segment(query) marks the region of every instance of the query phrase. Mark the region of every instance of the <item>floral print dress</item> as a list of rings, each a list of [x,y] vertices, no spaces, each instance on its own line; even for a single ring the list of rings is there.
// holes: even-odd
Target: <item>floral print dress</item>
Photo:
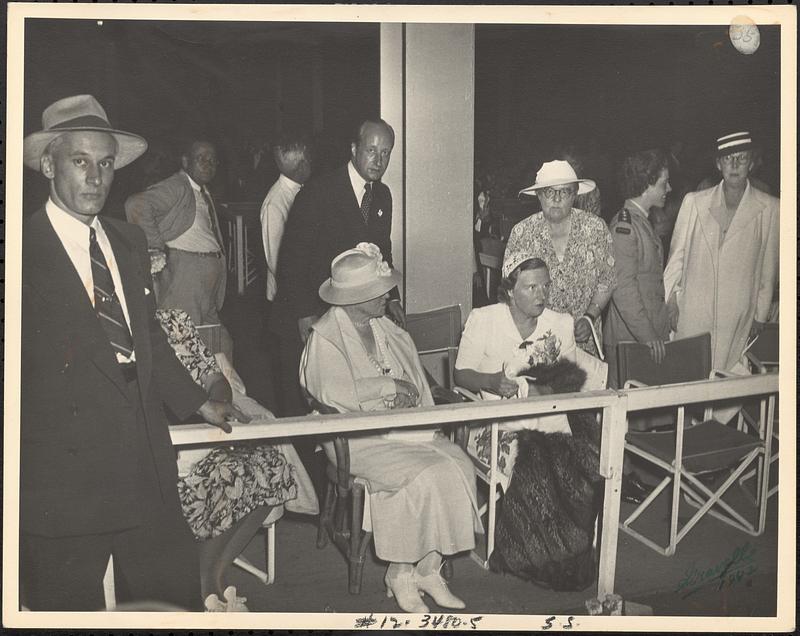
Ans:
[[[603,220],[589,212],[573,208],[569,238],[563,260],[558,258],[551,239],[549,225],[541,212],[530,216],[515,225],[511,232],[505,252],[504,262],[521,253],[542,259],[548,266],[552,283],[548,304],[549,308],[557,312],[568,313],[577,321],[587,310],[594,294],[599,290],[612,291],[616,285],[612,237]],[[577,343],[580,348],[595,356],[600,356],[591,337],[587,342]],[[599,317],[594,326],[601,340],[601,322]]]
[[[229,447],[217,446],[210,450],[195,451],[191,450],[179,452],[179,470],[178,491],[184,516],[197,540],[205,540],[220,535],[255,509],[266,505],[277,506],[298,496],[294,467],[276,447],[269,445],[242,445]],[[214,356],[202,340],[189,315],[184,310],[157,310],[156,315],[178,359],[189,372],[196,383],[202,386],[209,375],[222,372]],[[187,462],[187,456],[196,461]]]

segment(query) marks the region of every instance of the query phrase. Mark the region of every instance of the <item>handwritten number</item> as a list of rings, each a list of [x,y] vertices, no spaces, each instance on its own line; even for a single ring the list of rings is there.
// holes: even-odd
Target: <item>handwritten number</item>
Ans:
[[[429,614],[425,614],[423,617],[422,621],[423,621],[421,625],[420,624],[420,628],[427,628],[430,622],[430,618],[431,618]]]
[[[572,629],[573,625],[573,621],[574,617],[573,616],[569,616],[568,618],[567,616],[567,624],[563,626],[563,629],[567,630],[568,629]]]
[[[472,629],[476,629],[477,623],[482,620],[483,616],[478,616],[470,619],[470,624]]]
[[[553,623],[555,620],[555,616],[551,616],[546,619],[546,624],[542,626],[541,630],[547,630],[552,628],[553,627]]]

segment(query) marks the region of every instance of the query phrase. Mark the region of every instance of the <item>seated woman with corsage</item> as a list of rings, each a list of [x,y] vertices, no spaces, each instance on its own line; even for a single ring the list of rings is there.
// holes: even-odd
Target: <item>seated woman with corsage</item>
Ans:
[[[569,413],[526,418],[500,423],[498,479],[505,493],[495,532],[496,547],[490,558],[490,566],[497,571],[508,571],[553,589],[582,589],[593,580],[592,540],[595,511],[594,504],[597,475],[599,428],[592,413]],[[455,383],[480,394],[487,400],[580,391],[586,380],[586,372],[576,365],[573,319],[569,314],[561,314],[546,308],[550,284],[549,270],[542,259],[521,257],[508,263],[509,273],[502,279],[498,304],[473,310],[468,318],[456,362]],[[490,426],[472,427],[468,445],[469,452],[488,467],[490,463]]]

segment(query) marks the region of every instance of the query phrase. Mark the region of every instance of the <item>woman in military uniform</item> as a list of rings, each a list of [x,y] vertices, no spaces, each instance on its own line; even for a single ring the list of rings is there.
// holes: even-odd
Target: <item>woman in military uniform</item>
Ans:
[[[670,189],[667,156],[659,150],[648,150],[633,154],[624,160],[619,175],[621,193],[627,198],[623,207],[612,219],[610,226],[613,243],[615,269],[617,285],[613,292],[604,329],[604,348],[609,366],[609,385],[616,388],[618,384],[617,371],[616,344],[621,341],[635,341],[647,344],[655,361],[660,363],[664,356],[664,343],[669,339],[669,321],[665,298],[663,275],[663,246],[649,219],[650,208],[663,207]]]

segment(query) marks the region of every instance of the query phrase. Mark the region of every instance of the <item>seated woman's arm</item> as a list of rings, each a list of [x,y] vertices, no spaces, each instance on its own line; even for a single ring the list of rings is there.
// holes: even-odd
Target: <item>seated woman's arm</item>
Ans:
[[[341,351],[331,343],[313,330],[303,353],[300,365],[300,383],[313,398],[342,412],[368,411],[416,405],[410,403],[409,394],[416,391],[412,384],[385,376],[354,379],[350,365]]]
[[[516,381],[507,378],[502,370],[495,373],[486,373],[467,368],[455,368],[454,375],[455,384],[474,392],[487,391],[506,397],[516,394],[518,387]]]
[[[460,343],[454,373],[454,380],[457,385],[475,392],[486,391],[509,398],[517,393],[519,386],[515,380],[506,377],[504,370],[500,369],[496,372],[482,372],[477,370],[487,353],[486,348],[486,337],[489,326],[482,313],[473,311],[468,317]]]

